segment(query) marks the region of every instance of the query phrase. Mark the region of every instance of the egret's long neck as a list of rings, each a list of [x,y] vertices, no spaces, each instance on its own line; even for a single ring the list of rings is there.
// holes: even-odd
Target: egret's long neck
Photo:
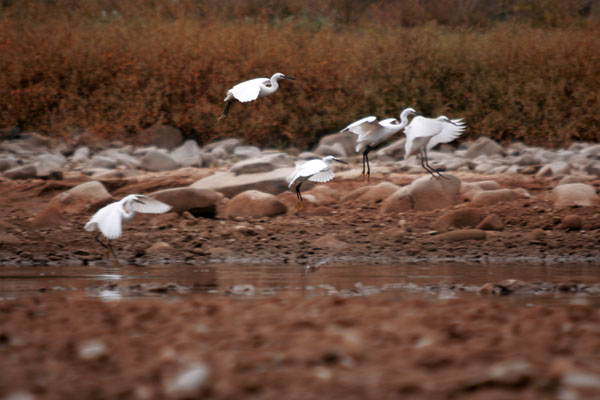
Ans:
[[[270,87],[263,85],[262,92],[263,92],[263,96],[269,95],[273,93],[277,90],[279,86],[277,78],[273,76],[273,77],[270,78],[270,83],[271,83]]]
[[[125,220],[129,220],[133,217],[135,213],[132,206],[130,202],[126,202],[123,206],[123,217]]]
[[[400,115],[400,125],[398,129],[399,130],[403,129],[404,128],[408,125],[409,122],[408,117],[409,113],[407,112],[402,112]]]

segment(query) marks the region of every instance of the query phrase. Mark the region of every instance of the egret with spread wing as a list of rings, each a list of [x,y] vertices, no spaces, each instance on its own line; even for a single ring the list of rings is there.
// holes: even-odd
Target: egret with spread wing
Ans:
[[[156,214],[168,212],[171,208],[171,206],[152,198],[143,195],[131,194],[118,201],[107,205],[96,212],[84,226],[85,231],[93,231],[98,230],[99,232],[95,238],[101,245],[111,252],[116,261],[116,255],[108,240],[106,244],[99,239],[100,233],[109,240],[119,239],[122,235],[122,225],[130,221],[136,212],[145,213],[154,213]]]
[[[454,140],[463,133],[466,127],[463,119],[450,119],[445,116],[440,116],[436,118],[428,118],[421,116],[416,116],[405,129],[406,138],[405,149],[405,159],[413,155],[420,154],[422,167],[434,177],[443,177],[440,172],[429,165],[427,155],[427,151],[441,143],[447,143]]]
[[[400,122],[395,118],[390,118],[378,121],[375,116],[366,117],[350,124],[340,132],[351,132],[358,135],[356,146],[356,152],[363,154],[363,167],[361,175],[364,181],[365,175],[370,181],[370,168],[368,156],[369,152],[398,132],[407,126],[409,115],[420,115],[414,109],[409,107],[404,110],[400,113]],[[365,163],[367,168],[366,176],[365,173]]]
[[[219,119],[220,120],[226,117],[232,104],[236,101],[242,102],[242,103],[256,100],[259,97],[267,96],[275,92],[279,87],[278,81],[281,79],[295,80],[295,78],[280,73],[276,73],[270,78],[257,78],[242,82],[229,89],[225,98],[226,105],[224,110]]]
[[[344,164],[348,163],[333,156],[327,156],[322,159],[315,159],[300,163],[296,163],[296,169],[287,179],[290,187],[296,182],[298,182],[295,188],[298,200],[297,211],[303,210],[303,201],[300,189],[303,182],[307,180],[314,182],[318,182],[322,183],[327,182],[333,179],[334,175],[330,165],[331,161],[336,161]]]

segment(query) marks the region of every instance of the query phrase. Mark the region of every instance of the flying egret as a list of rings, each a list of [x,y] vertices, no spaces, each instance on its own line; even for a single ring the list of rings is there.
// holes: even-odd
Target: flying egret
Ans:
[[[303,210],[303,201],[300,190],[302,183],[307,180],[314,182],[318,182],[322,183],[327,182],[333,179],[334,175],[330,165],[331,161],[336,161],[344,164],[348,164],[344,161],[336,158],[336,157],[330,155],[320,159],[315,159],[304,162],[296,163],[296,170],[287,178],[290,188],[297,180],[298,182],[295,188],[298,200],[297,211]]]
[[[253,79],[239,83],[227,91],[227,94],[224,100],[226,104],[225,108],[219,119],[220,120],[226,117],[232,104],[236,101],[243,102],[241,103],[248,102],[255,100],[259,97],[267,96],[275,92],[279,87],[278,81],[281,79],[295,80],[295,78],[279,73],[274,73],[270,79],[262,77]]]
[[[442,177],[441,173],[429,165],[427,155],[427,151],[441,143],[447,143],[454,140],[463,133],[466,127],[463,119],[450,119],[445,116],[440,116],[436,118],[429,118],[417,115],[405,129],[406,138],[405,149],[405,160],[412,155],[420,154],[422,167],[434,177]]]
[[[100,234],[104,235],[107,239],[112,240],[120,238],[122,234],[122,225],[130,221],[136,212],[145,213],[154,213],[156,214],[168,212],[171,208],[171,206],[152,198],[143,195],[131,194],[118,201],[107,205],[96,212],[84,226],[85,231],[99,231],[95,238],[101,245],[111,252],[116,261],[116,255],[108,240],[105,245],[99,238]]]
[[[367,167],[367,171],[366,175],[368,180],[370,180],[370,169],[368,153],[378,145],[384,142],[396,133],[400,131],[408,125],[408,117],[412,115],[421,115],[410,107],[403,110],[400,114],[400,122],[395,118],[390,118],[378,121],[375,116],[369,116],[356,121],[344,128],[341,132],[351,132],[358,135],[356,146],[356,152],[363,154],[363,167],[361,175],[364,181],[365,175],[365,163]]]

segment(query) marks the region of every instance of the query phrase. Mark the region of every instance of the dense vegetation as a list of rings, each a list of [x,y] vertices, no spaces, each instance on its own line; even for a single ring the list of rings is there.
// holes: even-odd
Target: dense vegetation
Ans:
[[[364,115],[397,116],[400,110],[410,105],[424,114],[466,118],[469,136],[488,135],[499,140],[521,140],[531,144],[563,145],[573,140],[600,140],[600,26],[593,2],[538,0],[522,1],[414,0],[398,1],[334,0],[327,1],[187,0],[76,1],[60,0],[1,1],[0,9],[0,127],[12,125],[66,137],[78,126],[108,137],[130,139],[142,129],[159,122],[179,127],[185,134],[204,143],[217,137],[240,136],[250,143],[307,148],[321,136],[338,130]],[[278,71],[300,79],[294,82],[286,81],[275,95],[250,104],[234,104],[227,119],[216,125],[227,89],[237,82],[257,76],[269,76]]]

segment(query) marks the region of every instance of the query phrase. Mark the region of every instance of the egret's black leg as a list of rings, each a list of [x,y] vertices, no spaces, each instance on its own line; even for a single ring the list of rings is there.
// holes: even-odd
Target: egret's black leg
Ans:
[[[225,118],[228,114],[229,110],[231,106],[234,101],[232,100],[227,102],[223,112],[222,113],[218,120],[221,120]]]
[[[423,149],[423,151],[425,155],[425,163],[429,169],[438,175],[438,177],[444,178],[442,177],[444,177],[441,173],[441,172],[431,166],[428,161],[427,153],[426,149]]]
[[[300,190],[301,185],[303,181],[300,181],[296,186],[296,192],[298,201],[297,206],[297,211],[300,211],[303,207],[303,201]]]
[[[368,151],[369,150],[365,150],[362,155],[362,171],[361,176],[363,181],[364,181],[365,173],[365,169],[366,159]]]
[[[117,258],[116,254],[114,250],[108,241],[107,242],[106,244],[101,241],[99,237],[100,235],[100,233],[98,233],[95,238],[95,240],[99,242],[103,247],[107,249],[107,258],[109,254],[112,254],[114,259],[117,260]]]
[[[370,181],[370,166],[368,156],[369,152],[373,149],[371,147],[367,146],[367,148],[364,153],[365,159],[366,157],[367,171],[367,179],[369,183]],[[364,169],[363,170],[363,175],[364,173]],[[364,168],[364,166],[362,167]]]
[[[422,167],[430,174],[434,177],[437,178],[437,177],[431,169],[426,165],[425,160],[425,156],[423,151],[420,152],[421,163]]]

